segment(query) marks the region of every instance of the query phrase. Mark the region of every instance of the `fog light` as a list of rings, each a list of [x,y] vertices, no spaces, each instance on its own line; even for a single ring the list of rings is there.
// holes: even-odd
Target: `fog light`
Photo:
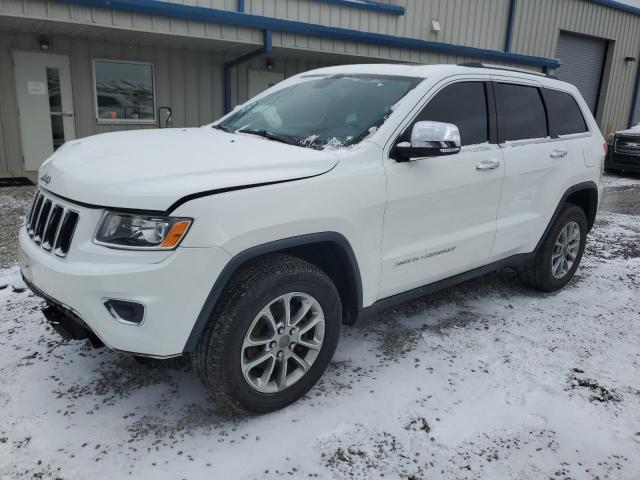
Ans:
[[[145,315],[145,306],[140,303],[116,299],[103,299],[103,303],[105,307],[114,319],[122,323],[139,326],[143,323]]]

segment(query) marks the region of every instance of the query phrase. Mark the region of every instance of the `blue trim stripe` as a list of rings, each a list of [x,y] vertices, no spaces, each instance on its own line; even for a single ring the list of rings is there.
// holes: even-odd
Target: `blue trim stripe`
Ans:
[[[632,128],[634,119],[636,112],[636,108],[639,94],[640,84],[640,64],[638,64],[633,90],[632,100],[630,112],[628,122],[628,128]]]
[[[224,80],[224,105],[225,113],[229,113],[231,110],[231,105],[232,101],[231,96],[232,89],[231,74],[231,69],[236,66],[266,53],[272,53],[272,32],[266,29],[263,33],[263,47],[240,56],[224,64],[223,72]]]
[[[508,13],[507,26],[505,38],[505,42],[504,51],[509,52],[511,51],[511,47],[513,30],[513,26],[515,15],[516,6],[517,0],[510,0]]]
[[[215,23],[295,34],[336,39],[337,40],[357,42],[403,49],[423,50],[448,55],[462,56],[541,67],[558,68],[561,63],[556,59],[518,54],[409,38],[321,25],[223,10],[184,5],[155,0],[59,0],[66,3],[117,10],[121,10],[182,19]]]
[[[405,15],[405,8],[401,6],[388,4],[372,0],[316,0],[323,3],[332,4],[340,6],[348,7],[385,13],[396,15]]]
[[[592,3],[610,8],[632,14],[636,15],[640,15],[640,8],[617,1],[611,0],[586,0]]]

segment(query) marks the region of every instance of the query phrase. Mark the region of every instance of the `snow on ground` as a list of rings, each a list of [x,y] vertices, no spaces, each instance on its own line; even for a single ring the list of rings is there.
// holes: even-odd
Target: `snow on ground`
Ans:
[[[202,387],[183,360],[172,360],[153,369],[141,366],[126,356],[105,350],[92,350],[80,342],[63,342],[46,324],[39,310],[42,302],[26,291],[15,266],[0,271],[0,478],[122,479],[350,478],[399,478],[638,479],[640,464],[640,178],[607,177],[607,192],[581,268],[572,284],[557,294],[540,294],[521,287],[509,273],[493,274],[387,311],[356,327],[345,327],[335,359],[322,380],[303,400],[280,412],[253,418],[225,418],[213,410]]]

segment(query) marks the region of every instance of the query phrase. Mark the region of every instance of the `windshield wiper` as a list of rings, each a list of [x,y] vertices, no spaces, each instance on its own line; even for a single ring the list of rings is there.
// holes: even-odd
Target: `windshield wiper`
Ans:
[[[263,129],[259,130],[248,129],[244,128],[244,129],[237,130],[237,133],[246,133],[260,136],[268,139],[291,145],[300,146],[300,141],[294,137],[292,137],[272,132]]]
[[[213,125],[212,128],[218,129],[228,133],[234,133],[233,130],[232,130],[225,126],[221,124],[215,124],[217,125]]]

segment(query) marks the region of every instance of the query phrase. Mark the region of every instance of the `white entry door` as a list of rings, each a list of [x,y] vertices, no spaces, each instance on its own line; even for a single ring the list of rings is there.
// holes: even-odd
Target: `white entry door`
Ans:
[[[252,98],[267,89],[275,85],[284,79],[284,74],[275,72],[265,71],[254,71],[250,70],[248,73],[248,99]]]
[[[68,56],[55,54],[31,52],[14,52],[15,73],[22,145],[25,171],[37,171],[44,160],[66,141],[75,139],[75,129],[69,60]]]

